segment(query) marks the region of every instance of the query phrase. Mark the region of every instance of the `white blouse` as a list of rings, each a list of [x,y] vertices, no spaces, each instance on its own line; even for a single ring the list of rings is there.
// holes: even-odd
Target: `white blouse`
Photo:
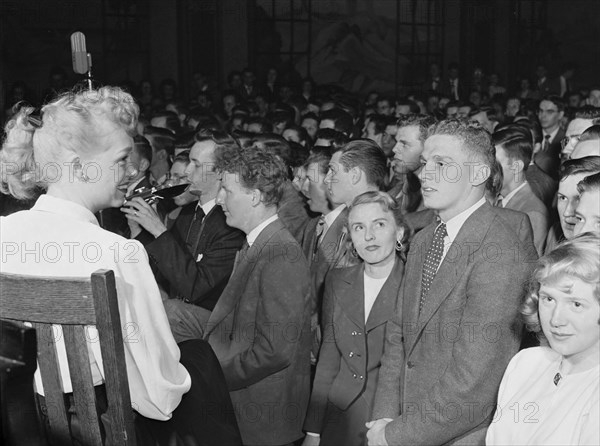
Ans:
[[[180,351],[172,336],[156,282],[149,265],[146,251],[139,242],[127,239],[101,228],[92,212],[76,203],[47,195],[42,195],[31,210],[19,212],[6,217],[0,217],[1,269],[3,273],[57,277],[90,277],[91,273],[99,269],[113,270],[115,274],[132,406],[139,413],[152,419],[167,420],[191,385],[191,379],[186,369],[179,363]],[[104,375],[99,343],[95,341],[98,337],[95,327],[88,327],[88,344],[94,385],[102,383]],[[56,345],[65,394],[72,390],[63,337]],[[35,373],[36,387],[39,393],[44,394],[39,371]]]
[[[486,444],[491,445],[600,445],[600,367],[596,366],[589,370],[562,376],[557,385],[553,383],[563,357],[548,347],[537,347],[523,350],[512,359],[507,368],[500,386],[496,414],[487,432]]]

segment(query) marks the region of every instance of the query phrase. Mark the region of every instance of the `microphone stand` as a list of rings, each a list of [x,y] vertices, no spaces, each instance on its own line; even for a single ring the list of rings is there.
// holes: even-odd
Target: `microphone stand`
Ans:
[[[92,67],[92,58],[91,53],[87,53],[88,65],[87,78],[87,82],[89,91],[93,91],[93,86]]]

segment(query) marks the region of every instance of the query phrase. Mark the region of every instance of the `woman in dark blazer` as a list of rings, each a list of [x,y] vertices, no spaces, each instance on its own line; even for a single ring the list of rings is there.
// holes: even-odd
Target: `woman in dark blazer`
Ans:
[[[331,271],[326,280],[322,316],[324,332],[311,399],[304,427],[307,435],[302,446],[319,445],[366,445],[366,422],[370,420],[378,378],[387,322],[394,313],[398,292],[403,274],[409,229],[404,220],[398,203],[386,193],[371,191],[358,196],[349,208],[347,227],[357,256],[363,260],[361,264]]]

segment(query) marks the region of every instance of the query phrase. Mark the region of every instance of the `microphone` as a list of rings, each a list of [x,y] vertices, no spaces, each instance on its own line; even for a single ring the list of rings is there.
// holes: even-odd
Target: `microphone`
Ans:
[[[72,59],[73,69],[75,73],[80,74],[86,74],[89,69],[89,65],[88,54],[86,50],[86,44],[85,35],[81,32],[78,31],[71,34],[71,43]]]

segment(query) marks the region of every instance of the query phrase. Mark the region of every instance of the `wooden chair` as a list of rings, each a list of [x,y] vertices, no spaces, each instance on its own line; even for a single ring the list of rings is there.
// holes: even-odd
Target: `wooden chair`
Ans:
[[[0,274],[0,319],[30,322],[36,330],[37,340],[37,358],[43,383],[52,443],[60,445],[72,444],[68,414],[57,359],[55,333],[51,325],[62,325],[73,391],[73,399],[84,445],[102,445],[101,432],[86,340],[85,325],[95,325],[98,331],[105,378],[108,409],[102,418],[106,420],[106,443],[113,445],[136,445],[133,414],[126,372],[125,357],[113,270],[100,270],[93,273],[90,279],[55,278]]]
[[[1,438],[4,445],[37,446],[45,445],[45,440],[37,420],[37,413],[33,385],[33,379],[36,368],[37,346],[35,329],[28,327],[21,323],[9,321],[0,321],[0,394],[1,422],[0,429],[2,433]]]

